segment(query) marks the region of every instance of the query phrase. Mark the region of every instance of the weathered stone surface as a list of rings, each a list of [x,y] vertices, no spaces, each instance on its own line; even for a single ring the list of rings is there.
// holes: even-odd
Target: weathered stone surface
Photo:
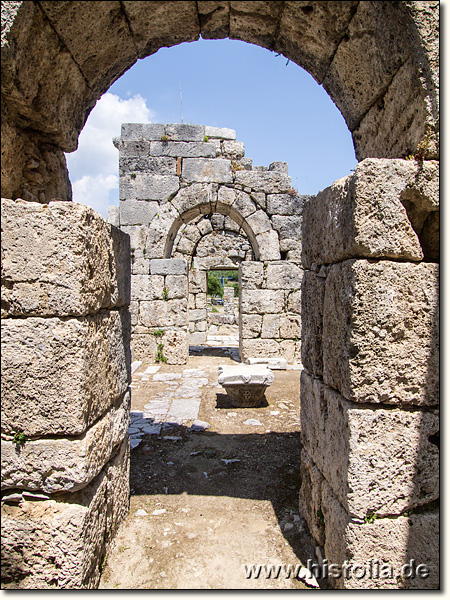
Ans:
[[[294,313],[301,314],[302,310],[301,302],[302,294],[301,289],[288,293],[287,302],[287,310]],[[305,277],[305,272],[303,272],[302,278]],[[303,285],[303,278],[302,283]]]
[[[68,319],[31,317],[26,319],[2,319],[2,432],[12,435],[19,430],[29,436],[52,435],[80,435],[114,404],[119,396],[125,392],[129,384],[130,372],[129,340],[130,332],[130,316],[127,310],[114,311],[102,311],[92,316]]]
[[[263,365],[267,366],[270,370],[285,370],[287,367],[287,363],[285,359],[281,358],[263,358],[249,357],[246,362],[251,365]]]
[[[255,289],[259,288],[262,284],[264,279],[264,267],[263,263],[259,262],[249,262],[242,262],[239,267],[239,283],[240,289]]]
[[[373,589],[382,588],[437,589],[439,585],[439,511],[434,509],[407,516],[375,519],[373,523],[355,523],[337,500],[330,487],[325,480],[323,487],[321,507],[325,525],[325,554],[329,562],[341,565],[345,562],[354,565],[366,565],[371,560],[373,565],[376,559],[393,569],[392,577],[386,578],[390,573],[390,569],[383,576],[376,577],[376,571],[371,578],[366,567],[366,577],[361,577],[362,569],[355,570],[356,576],[345,578],[341,577],[334,580],[334,586],[340,588]],[[416,577],[409,579],[404,576],[399,579],[403,565],[409,565],[412,559],[416,566],[423,564],[429,568],[429,577]]]
[[[280,325],[279,334],[281,338],[288,339],[301,339],[301,319],[299,315],[289,315],[280,315]]]
[[[167,360],[167,364],[186,364],[189,353],[189,340],[187,331],[183,330],[166,330],[162,338],[163,347],[162,351],[164,356]]]
[[[282,354],[280,350],[280,346],[274,339],[239,339],[240,358],[244,362],[250,357],[278,357]]]
[[[301,514],[306,521],[309,531],[318,544],[323,547],[325,543],[324,528],[324,519],[319,517],[321,515],[322,487],[325,481],[323,476],[304,448],[301,449],[301,486],[299,496],[299,509]]]
[[[152,202],[144,200],[124,200],[120,202],[120,225],[149,225],[155,215],[158,211],[158,203],[154,201]]]
[[[193,210],[201,205],[209,205],[217,199],[217,186],[213,184],[192,183],[186,187],[180,189],[176,196],[171,201],[172,206],[174,206],[181,215]],[[213,206],[209,206],[209,211],[214,212]],[[201,213],[199,212],[197,216]]]
[[[222,128],[210,126],[205,126],[205,135],[209,138],[217,138],[227,140],[236,140],[236,131],[232,129],[226,128]],[[199,4],[206,4],[206,2],[199,2]],[[218,2],[215,4],[224,4],[219,2]]]
[[[119,208],[119,206],[108,206],[107,215],[107,219],[106,219],[108,223],[115,226],[115,227],[119,227],[120,225]]]
[[[256,237],[256,243],[259,250],[259,259],[263,261],[280,260],[280,247],[278,235],[276,231],[272,230],[264,233],[258,234]]]
[[[333,489],[340,502],[350,515],[363,519],[367,514],[388,515],[399,514],[434,501],[439,497],[439,448],[431,441],[439,435],[439,420],[437,415],[430,411],[372,408],[367,408],[347,401],[339,394],[303,371],[301,375],[301,404],[302,442],[305,449]]]
[[[178,191],[179,187],[179,178],[174,175],[160,175],[141,173],[137,173],[134,178],[128,175],[124,175],[120,177],[119,186],[119,193],[120,199],[137,200],[166,200]]]
[[[145,5],[139,2],[125,1],[123,5],[139,54],[139,58],[143,58],[155,52],[162,46],[169,46],[198,39],[199,33],[198,13],[195,5],[188,1],[181,1],[165,3],[160,2],[150,5]]]
[[[280,334],[280,314],[269,314],[266,312],[262,317],[261,339],[262,338],[268,339],[279,338]]]
[[[250,290],[243,288],[241,294],[241,300],[240,311],[244,314],[258,313],[262,314],[267,313],[276,313],[284,311],[285,301],[285,292],[282,290],[272,290],[260,289]]]
[[[357,402],[435,406],[439,404],[439,317],[438,312],[439,266],[431,263],[409,264],[386,261],[373,263],[363,260],[351,260],[332,267],[326,281],[323,335],[324,381],[348,399]]]
[[[242,365],[238,366],[218,366],[218,383],[224,387],[231,400],[232,405],[238,407],[254,407],[259,406],[261,402],[266,389],[273,383],[274,377],[272,371],[265,366],[259,365]]]
[[[189,345],[194,346],[199,346],[206,345],[207,339],[207,334],[203,332],[191,332],[193,333],[189,333]]]
[[[269,289],[274,289],[291,290],[300,289],[302,283],[302,279],[304,271],[296,265],[287,263],[276,264],[268,264],[265,273],[265,286]]]
[[[167,291],[167,297],[169,300],[174,299],[186,299],[188,291],[187,286],[187,277],[184,275],[168,275],[165,279],[165,287]]]
[[[86,3],[75,5],[46,1],[42,1],[41,7],[61,41],[68,50],[91,88],[101,93],[115,79],[134,63],[138,58],[134,42],[121,7],[116,2],[110,1],[105,2],[99,7]],[[98,23],[99,29],[96,38],[96,54],[92,55],[92,47],[86,40],[90,23],[94,20]],[[110,64],[109,69],[105,69],[105,64]]]
[[[269,214],[274,215],[297,216],[301,215],[305,200],[308,200],[311,196],[287,194],[267,194],[267,209]]]
[[[150,333],[138,333],[134,330],[131,337],[131,346],[132,360],[134,361],[138,360],[152,364],[155,362],[157,342],[155,336]]]
[[[148,227],[144,226],[137,225],[127,226],[124,225],[120,227],[122,232],[129,236],[130,240],[130,249],[132,253],[141,248],[145,248],[147,243],[147,239]]]
[[[171,140],[175,140],[193,142],[203,142],[205,137],[205,126],[201,125],[177,124],[166,124],[165,127],[165,133]]]
[[[239,39],[251,43],[272,48],[278,31],[278,25],[282,10],[282,5],[276,2],[250,2],[241,1],[239,2],[230,2],[229,32],[230,39]]]
[[[198,309],[189,311],[189,320],[194,322],[197,321],[205,320],[207,316],[207,312],[205,307],[205,309]]]
[[[231,161],[224,159],[212,159],[190,158],[183,159],[182,170],[182,177],[186,180],[191,181],[204,182],[231,183],[233,180],[233,176],[231,168]]]
[[[160,275],[133,275],[131,279],[131,299],[135,301],[159,300],[163,300],[164,276]]]
[[[49,589],[57,587],[64,589],[96,589],[100,578],[100,565],[111,541],[128,510],[129,482],[129,460],[128,435],[116,455],[91,483],[78,492],[61,494],[54,499],[43,501],[22,501],[17,507],[2,503],[2,581],[18,589]]]
[[[285,239],[292,239],[300,241],[302,236],[301,227],[302,229],[302,218],[298,217],[278,215],[274,215],[271,220],[273,227],[279,234],[280,240]]]
[[[121,140],[125,142],[131,140],[141,140],[145,141],[150,140],[160,140],[162,135],[164,134],[165,125],[156,123],[122,123],[121,128]]]
[[[194,143],[191,143],[179,141],[170,141],[166,142],[162,141],[156,142],[151,142],[150,147],[150,155],[157,157],[171,157],[192,158],[215,158],[217,151],[215,145],[212,143],[207,143],[202,140]]]
[[[353,257],[378,257],[415,260],[422,260],[423,254],[417,234],[414,230],[403,203],[407,204],[410,213],[414,210],[409,204],[418,203],[420,213],[436,210],[436,201],[435,186],[418,183],[416,195],[413,191],[416,187],[415,180],[419,177],[420,167],[417,162],[397,159],[367,159],[358,164],[353,174],[335,183],[305,204],[303,214],[303,262],[308,269],[313,262],[319,264],[336,262]],[[437,180],[437,172],[427,169],[431,179]],[[424,199],[426,193],[429,200]]]
[[[242,314],[240,320],[241,329],[239,334],[240,338],[256,338],[260,337],[261,333],[262,319],[262,315],[254,314],[250,315]]]
[[[124,175],[128,173],[145,172],[153,174],[166,175],[177,175],[177,162],[175,157],[167,156],[128,156],[125,149],[122,150],[122,148],[119,143],[119,148],[121,149],[119,157],[119,175]],[[150,153],[154,145],[150,144]],[[123,146],[128,143],[122,141]],[[136,147],[134,143],[132,147]]]
[[[196,294],[203,293],[207,293],[207,277],[206,272],[202,271],[197,271],[190,268],[189,275],[189,291]]]
[[[109,460],[116,447],[124,438],[127,432],[129,421],[130,395],[127,391],[120,403],[114,406],[81,436],[76,438],[50,438],[38,440],[31,440],[19,447],[13,441],[1,440],[2,489],[17,488],[28,490],[40,490],[50,494],[63,491],[76,491],[86,486],[100,471]]]
[[[325,279],[318,277],[314,272],[306,271],[304,273],[301,291],[301,299],[302,331],[301,336],[302,348],[301,352],[302,362],[306,369],[312,374],[319,376],[323,376],[323,317],[325,290]],[[291,311],[291,296],[289,296],[288,307]]]
[[[147,327],[154,327],[187,326],[188,321],[187,312],[187,299],[181,300],[169,300],[141,301],[139,308],[139,319],[141,324]]]
[[[269,171],[275,171],[283,173],[288,174],[288,163],[283,161],[275,161],[269,164]]]
[[[283,173],[272,171],[248,171],[245,170],[236,172],[235,177],[235,183],[243,185],[248,187],[255,191],[265,192],[267,194],[272,194],[287,193],[291,188],[291,180],[289,176]]]
[[[160,206],[158,213],[158,218],[153,219],[150,225],[146,230],[146,241],[144,241],[144,245],[139,247],[145,248],[146,256],[151,259],[162,259],[165,255],[165,251],[168,235],[171,227],[179,215],[176,209],[168,202]]]
[[[273,233],[272,228],[271,222],[267,215],[265,211],[259,210],[246,217],[246,221],[256,236],[269,232]]]
[[[150,271],[152,275],[187,275],[188,270],[186,260],[182,259],[152,259],[150,262]]]
[[[245,148],[243,142],[227,140],[225,140],[222,145],[222,152],[225,157],[235,160],[242,158],[245,154]]]
[[[47,205],[29,202],[2,199],[2,316],[40,315],[47,316],[85,315],[107,307],[122,306],[130,300],[124,290],[129,284],[126,262],[129,251],[128,243],[125,235],[105,222],[95,211],[84,205],[65,202],[53,202]]]
[[[236,210],[242,217],[247,218],[251,215],[257,211],[258,207],[248,194],[239,190],[232,190],[229,188],[223,188],[223,186],[220,190],[219,199],[222,202],[227,203],[228,198],[233,199],[232,205]],[[228,197],[224,197],[226,192]]]

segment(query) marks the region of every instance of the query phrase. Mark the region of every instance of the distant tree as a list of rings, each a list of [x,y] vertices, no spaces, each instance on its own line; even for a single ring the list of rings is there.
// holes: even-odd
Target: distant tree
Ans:
[[[238,283],[234,283],[233,285],[234,291],[234,297],[238,297],[239,295],[239,285]]]
[[[219,280],[214,273],[208,272],[207,285],[207,293],[212,296],[216,296],[223,297],[223,289]]]

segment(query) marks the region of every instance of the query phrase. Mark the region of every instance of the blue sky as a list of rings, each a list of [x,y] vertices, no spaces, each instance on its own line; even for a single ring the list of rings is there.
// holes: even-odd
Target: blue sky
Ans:
[[[239,140],[245,143],[246,156],[252,158],[254,165],[268,165],[273,161],[288,161],[293,186],[302,194],[314,194],[350,172],[356,164],[351,136],[340,113],[323,88],[305,71],[285,58],[260,47],[234,40],[200,40],[168,48],[162,48],[156,54],[139,61],[111,86],[93,109],[81,134],[78,151],[66,155],[74,194],[74,201],[88,204],[106,217],[108,204],[118,204],[118,152],[112,144],[112,137],[120,135],[120,123],[127,122],[181,123],[180,90],[181,85],[184,123],[211,125],[235,129]]]

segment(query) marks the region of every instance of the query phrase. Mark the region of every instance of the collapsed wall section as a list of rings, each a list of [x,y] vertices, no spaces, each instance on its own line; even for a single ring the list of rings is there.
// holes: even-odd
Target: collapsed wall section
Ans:
[[[5,587],[36,589],[64,588],[77,589],[95,588],[98,584],[102,562],[117,529],[128,511],[129,493],[129,447],[127,433],[130,405],[130,315],[128,309],[130,290],[129,260],[130,253],[128,236],[106,222],[88,206],[63,202],[40,203],[2,199],[2,337],[1,341],[2,395],[1,441],[2,449],[2,581]]]
[[[426,225],[439,222],[438,163],[431,161],[367,159],[359,163],[354,173],[340,180],[305,203],[303,217],[302,346],[301,404],[302,476],[300,507],[310,530],[329,563],[363,565],[353,576],[330,579],[337,588],[397,588],[436,589],[439,585],[439,357],[439,270],[438,259],[439,228]],[[403,564],[425,565],[426,576],[401,576]],[[374,576],[367,564],[384,565],[384,576]]]

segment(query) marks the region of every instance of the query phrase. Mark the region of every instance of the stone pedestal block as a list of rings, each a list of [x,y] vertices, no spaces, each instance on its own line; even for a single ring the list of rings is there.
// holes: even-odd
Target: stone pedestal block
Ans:
[[[25,319],[2,319],[2,431],[10,435],[20,431],[28,436],[57,435],[80,435],[115,403],[118,397],[126,391],[130,380],[130,314],[126,309],[110,311],[101,311],[96,315],[79,318],[50,318],[32,317]]]
[[[270,386],[274,379],[272,371],[265,366],[253,365],[245,365],[233,367],[225,366],[219,366],[218,383],[224,387],[231,400],[232,405],[236,407],[256,407],[260,405],[266,389]]]
[[[439,402],[439,266],[431,263],[409,264],[384,261],[373,263],[363,260],[349,260],[337,265],[333,265],[327,278],[324,305],[323,338],[324,380],[329,386],[340,391],[345,398],[357,402],[384,403],[394,405],[407,404],[425,406],[436,406]]]
[[[5,588],[24,589],[95,589],[99,583],[101,563],[120,524],[128,512],[129,499],[129,444],[127,435],[116,455],[93,481],[81,490],[73,493],[67,492],[47,501],[21,501],[19,505],[2,504],[2,580]]]
[[[398,514],[430,503],[439,497],[439,449],[435,442],[439,435],[439,418],[433,411],[416,410],[386,409],[348,402],[339,394],[303,371],[301,377],[301,403],[302,442],[305,449],[328,482],[341,503],[350,515],[363,519],[368,514],[387,515]]]

